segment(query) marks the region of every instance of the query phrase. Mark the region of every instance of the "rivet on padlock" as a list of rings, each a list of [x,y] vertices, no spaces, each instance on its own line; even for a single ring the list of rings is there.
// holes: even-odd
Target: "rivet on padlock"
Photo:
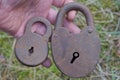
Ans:
[[[18,60],[23,64],[27,66],[33,67],[38,65],[44,61],[47,57],[48,53],[48,42],[49,38],[51,35],[51,26],[49,22],[49,21],[42,17],[35,17],[33,18],[32,18],[27,22],[25,32],[23,36],[17,39],[15,46],[15,54]],[[42,36],[37,34],[38,33],[33,33],[31,32],[31,28],[34,23],[38,23],[36,22],[42,23],[46,26],[46,30],[47,30],[45,34],[45,35]]]
[[[99,59],[100,47],[100,40],[98,34],[96,32],[94,25],[92,16],[88,8],[81,4],[77,3],[71,3],[67,4],[62,8],[58,14],[56,21],[55,28],[55,29],[52,36],[52,44],[51,42],[52,48],[52,53],[54,60],[55,63],[59,70],[66,75],[72,77],[76,77],[76,78],[80,77],[84,77],[86,76],[95,69],[95,67]],[[64,16],[65,18],[65,13],[67,13],[72,10],[77,10],[81,11],[84,15],[86,19],[87,25],[87,26],[83,28],[81,32],[78,34],[71,34],[66,28],[62,27]]]

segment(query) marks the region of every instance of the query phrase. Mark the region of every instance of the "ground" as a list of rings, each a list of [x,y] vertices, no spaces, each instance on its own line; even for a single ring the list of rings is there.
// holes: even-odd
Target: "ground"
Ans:
[[[95,26],[98,33],[100,37],[101,41],[101,50],[99,63],[97,64],[96,68],[89,76],[82,78],[77,79],[75,78],[70,78],[62,74],[61,73],[56,67],[54,64],[49,68],[45,68],[41,66],[40,66],[33,68],[29,68],[20,64],[16,58],[14,54],[13,47],[12,47],[15,40],[12,36],[5,34],[7,33],[1,32],[0,33],[0,80],[120,80],[120,0],[78,0],[76,1],[87,6],[90,10],[94,18]],[[80,27],[85,26],[85,20],[83,15],[79,14],[76,16],[75,23],[80,26]],[[49,51],[49,57],[52,58],[51,55],[51,51]]]

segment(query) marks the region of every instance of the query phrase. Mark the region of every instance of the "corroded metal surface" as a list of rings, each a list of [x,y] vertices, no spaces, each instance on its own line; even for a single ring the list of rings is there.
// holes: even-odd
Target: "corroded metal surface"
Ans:
[[[43,62],[47,57],[48,53],[48,41],[51,34],[51,26],[49,22],[49,20],[48,22],[45,18],[41,17],[33,17],[35,18],[31,18],[26,25],[26,27],[25,32],[23,36],[17,39],[15,46],[15,54],[18,60],[23,64],[31,67],[36,66]],[[38,22],[42,23],[46,26],[47,30],[45,35],[42,36],[35,33],[33,33],[31,32],[31,28],[34,23],[35,23]]]
[[[95,67],[99,59],[100,47],[100,42],[98,34],[96,32],[94,25],[92,16],[88,8],[83,5],[76,3],[72,3],[65,5],[60,11],[58,15],[56,21],[57,19],[55,29],[52,36],[52,53],[54,61],[59,70],[66,75],[72,77],[82,77],[86,76],[95,69]],[[81,33],[77,34],[71,34],[66,28],[62,27],[63,17],[64,19],[65,13],[66,13],[70,11],[71,10],[78,10],[80,11],[85,15],[87,23],[87,26],[82,29]],[[76,59],[73,59],[74,58]],[[73,60],[75,61],[72,61]]]

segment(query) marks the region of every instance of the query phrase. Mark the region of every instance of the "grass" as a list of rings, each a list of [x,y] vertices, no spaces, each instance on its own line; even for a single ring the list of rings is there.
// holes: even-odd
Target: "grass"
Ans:
[[[0,62],[0,80],[120,80],[120,53],[117,52],[120,47],[120,46],[117,46],[119,42],[120,45],[120,42],[120,4],[120,0],[76,0],[76,1],[85,5],[88,6],[91,11],[94,18],[95,24],[96,29],[100,36],[101,42],[101,51],[99,63],[97,65],[95,70],[88,76],[84,78],[80,78],[78,79],[74,78],[70,78],[66,76],[61,74],[61,73],[56,67],[54,64],[49,68],[48,69],[41,66],[35,67],[36,68],[31,68],[21,65],[17,60],[14,54],[12,47],[14,41],[13,37],[10,36],[3,32],[0,32],[0,55],[2,55],[6,58],[5,62],[1,62],[1,59]],[[77,17],[79,17],[76,21],[76,23],[80,26],[85,26],[85,21],[84,17],[81,15],[77,15]],[[52,56],[50,55],[49,55],[50,57]]]

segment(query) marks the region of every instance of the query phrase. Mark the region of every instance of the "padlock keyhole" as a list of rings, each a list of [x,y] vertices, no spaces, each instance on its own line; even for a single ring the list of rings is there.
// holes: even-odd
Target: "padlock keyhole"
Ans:
[[[32,56],[30,55],[34,53],[34,47],[33,46],[28,50],[30,56]]]
[[[79,53],[78,52],[74,52],[73,55],[73,57],[70,63],[73,64],[74,61],[79,57]]]

